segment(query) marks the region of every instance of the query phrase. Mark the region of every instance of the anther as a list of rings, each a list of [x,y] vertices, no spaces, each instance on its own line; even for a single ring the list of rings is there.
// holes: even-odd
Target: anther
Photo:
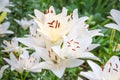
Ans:
[[[118,70],[114,68],[113,70],[117,72],[118,72]]]
[[[116,67],[117,69],[118,67],[117,63],[116,65],[115,63]]]
[[[70,44],[70,42],[66,42],[69,44]]]
[[[75,42],[73,43],[79,44],[79,42]]]
[[[111,68],[109,68],[108,72],[112,71],[111,70]]]
[[[53,10],[51,10],[51,13],[53,13]]]
[[[80,46],[75,47],[78,48],[80,48]]]
[[[77,50],[73,49],[71,50],[75,51]]]
[[[69,48],[71,45],[68,45]]]
[[[74,39],[70,40],[70,42],[74,41],[72,40]]]
[[[55,54],[55,59],[57,62],[57,56]]]
[[[111,61],[110,63],[109,63],[111,67],[112,65]]]

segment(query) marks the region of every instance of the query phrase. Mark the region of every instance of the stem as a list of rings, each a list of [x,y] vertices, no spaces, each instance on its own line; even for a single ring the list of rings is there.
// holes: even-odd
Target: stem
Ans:
[[[23,80],[23,76],[21,72],[20,74],[21,78],[21,80]]]
[[[26,71],[26,72],[25,76],[23,80],[26,80],[27,75],[28,77],[29,71]]]
[[[110,57],[112,55],[113,49],[113,43],[115,35],[115,31],[117,30],[113,29],[112,30],[110,38]]]

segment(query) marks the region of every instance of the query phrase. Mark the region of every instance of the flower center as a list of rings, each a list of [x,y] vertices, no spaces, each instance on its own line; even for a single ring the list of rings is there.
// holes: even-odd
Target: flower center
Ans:
[[[79,47],[80,49],[79,42],[76,41],[72,39],[68,41],[67,42],[67,47],[72,48],[72,51],[76,51]]]
[[[56,55],[55,54],[53,50],[51,48],[48,52],[49,59],[50,57],[54,63],[57,64],[58,62],[58,56]]]

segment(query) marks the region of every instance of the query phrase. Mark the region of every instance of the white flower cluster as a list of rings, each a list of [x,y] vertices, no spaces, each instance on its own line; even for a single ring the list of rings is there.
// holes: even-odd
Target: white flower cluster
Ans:
[[[72,15],[67,15],[67,9],[65,8],[63,8],[61,13],[57,14],[56,14],[54,9],[52,5],[47,11],[43,13],[36,9],[34,10],[35,16],[35,17],[32,16],[35,22],[32,22],[35,24],[31,25],[30,26],[30,34],[25,38],[19,38],[15,39],[27,46],[27,49],[33,49],[36,51],[30,55],[30,57],[28,51],[24,48],[20,48],[18,47],[18,43],[14,44],[15,42],[16,41],[11,42],[11,46],[7,46],[7,50],[3,50],[4,52],[8,51],[13,52],[16,52],[16,50],[21,49],[22,53],[19,57],[18,60],[13,53],[10,54],[10,59],[6,58],[3,59],[11,65],[11,70],[15,70],[21,73],[25,70],[31,71],[34,72],[40,72],[42,68],[43,69],[48,69],[52,71],[57,77],[61,78],[63,75],[66,68],[70,68],[79,66],[84,63],[84,60],[81,59],[91,59],[101,61],[97,57],[93,55],[90,51],[100,45],[98,44],[92,44],[92,38],[95,36],[103,36],[100,29],[92,30],[88,30],[88,26],[90,26],[85,22],[88,18],[87,16],[79,18],[78,15],[78,10],[76,9],[74,10]],[[39,61],[42,57],[43,61]],[[5,40],[6,44],[5,45],[9,45]],[[21,23],[16,20],[19,24]],[[14,49],[13,47],[14,45]]]

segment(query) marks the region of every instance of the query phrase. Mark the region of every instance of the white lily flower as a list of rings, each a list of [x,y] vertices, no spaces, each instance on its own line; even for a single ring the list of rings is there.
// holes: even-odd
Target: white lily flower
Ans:
[[[11,6],[15,6],[10,2],[8,1],[10,0],[0,0],[0,12],[6,11],[7,12],[12,12],[6,7]]]
[[[82,26],[83,25],[85,24],[81,23],[79,24],[82,24],[79,26],[75,26],[72,31],[67,35],[69,36],[64,36],[63,39],[64,37],[64,41],[62,47],[60,46],[62,45],[55,46],[51,48],[57,53],[57,56],[58,54],[61,58],[65,59],[63,58],[88,58],[92,59],[99,60],[97,57],[92,54],[93,53],[87,52],[97,47],[99,45],[97,44],[92,44],[92,37],[99,35],[103,35],[103,34],[98,32],[101,30],[95,30],[87,31],[89,30]]]
[[[113,19],[117,24],[113,23],[106,24],[105,27],[112,28],[117,30],[120,31],[120,11],[116,10],[117,9],[112,9],[110,12],[111,15]]]
[[[40,70],[36,70],[37,67],[38,69],[38,64],[39,66],[40,64],[42,68],[42,63],[38,62],[40,61],[40,58],[37,53],[33,53],[33,54],[29,56],[29,55],[28,51],[24,50],[23,52],[24,53],[20,55],[18,60],[12,52],[10,55],[10,59],[6,58],[3,59],[7,62],[7,63],[11,65],[11,70],[15,70],[19,72],[20,73],[21,73],[25,70],[33,72],[39,72],[42,70],[39,69]],[[39,67],[40,68],[40,66]]]
[[[22,49],[18,44],[17,38],[13,38],[11,41],[11,42],[5,40],[4,39],[3,44],[2,47],[6,50],[2,50],[2,52],[17,52],[22,51]]]
[[[99,60],[99,58],[98,58],[92,54],[92,53],[87,51],[87,50],[91,44],[91,38],[79,39],[73,39],[65,37],[64,38],[64,42],[62,48],[59,46],[52,47],[52,48],[57,54],[58,55],[63,59],[68,58],[88,58],[96,60]]]
[[[41,34],[38,33],[37,28],[36,26],[31,26],[30,29],[30,33],[31,31],[30,35],[27,35],[27,38],[17,38],[17,40],[30,48],[34,48],[33,49],[36,47],[44,47],[45,45],[45,43],[43,37],[42,38]]]
[[[88,63],[92,69],[94,71],[82,72],[80,73],[81,75],[89,79],[90,80],[119,80],[120,78],[119,74],[120,76],[120,62],[118,57],[117,56],[113,56],[106,64],[104,67],[105,68],[102,68],[98,65],[95,63],[91,61],[88,61]]]
[[[14,19],[24,30],[28,29],[29,26],[30,28],[31,23],[32,25],[33,20],[28,20],[25,18],[24,18],[20,20]]]
[[[4,35],[5,34],[13,34],[15,32],[8,30],[8,29],[10,25],[10,23],[8,22],[4,22],[6,23],[0,24],[0,36]]]
[[[15,70],[19,72],[20,73],[22,73],[24,71],[22,63],[21,65],[19,60],[21,59],[17,59],[13,53],[10,53],[10,59],[6,58],[3,59],[6,61],[10,66],[11,64],[11,69],[12,71]]]
[[[10,66],[7,65],[5,65],[1,67],[0,74],[0,80],[2,78],[4,70]]]
[[[43,36],[44,34],[44,37],[52,42],[54,42],[59,41],[62,37],[64,35],[69,34],[67,33],[71,30],[71,26],[68,26],[71,24],[67,23],[70,21],[68,20],[69,18],[67,15],[67,9],[65,8],[63,8],[61,13],[60,14],[56,14],[54,9],[52,5],[47,12],[43,13],[35,9],[34,11],[36,18],[34,18],[35,21],[38,25],[40,27],[39,31]]]
[[[42,58],[46,61],[44,63],[45,67],[44,65],[43,69],[48,69],[52,71],[57,77],[61,78],[63,75],[66,68],[70,68],[79,66],[79,65],[83,64],[84,61],[83,60],[75,59],[62,59],[54,53],[52,49],[49,50],[44,48],[40,49],[41,48],[36,48],[36,52],[37,50],[40,54],[41,58]],[[38,69],[39,71],[39,68]]]

